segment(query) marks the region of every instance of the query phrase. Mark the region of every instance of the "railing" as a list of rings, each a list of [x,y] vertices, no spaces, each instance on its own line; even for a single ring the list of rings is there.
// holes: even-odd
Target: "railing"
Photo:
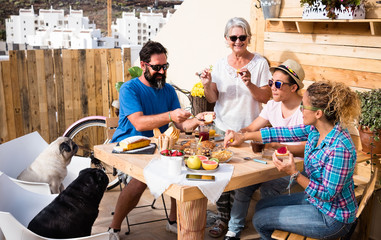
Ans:
[[[76,50],[31,50],[9,51],[9,61],[0,61],[0,144],[37,130],[46,141],[51,142],[61,135],[70,124],[83,117],[94,115],[116,116],[111,106],[112,101],[118,99],[118,94],[115,88],[115,82],[131,79],[127,70],[131,66],[130,57],[130,49],[124,49],[123,56],[120,49],[98,49]]]

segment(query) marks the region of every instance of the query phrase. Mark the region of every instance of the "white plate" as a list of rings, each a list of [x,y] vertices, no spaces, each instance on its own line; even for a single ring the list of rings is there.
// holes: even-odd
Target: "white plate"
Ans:
[[[219,167],[219,165],[217,166],[218,167],[212,170],[206,170],[202,168],[202,165],[201,168],[197,170],[188,168],[187,165],[185,165],[187,170],[191,172],[198,173],[203,173],[207,174],[209,173],[213,173],[217,171],[218,171]]]

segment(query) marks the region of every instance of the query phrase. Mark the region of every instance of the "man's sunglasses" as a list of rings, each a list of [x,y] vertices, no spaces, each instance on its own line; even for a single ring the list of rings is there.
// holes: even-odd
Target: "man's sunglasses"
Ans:
[[[286,83],[278,80],[278,81],[269,80],[268,83],[268,84],[271,88],[274,83],[276,85],[274,86],[278,89],[280,89],[284,84],[287,85],[294,85],[291,83]]]
[[[165,71],[169,68],[169,63],[168,63],[161,65],[152,65],[148,63],[145,62],[145,64],[151,67],[152,69],[153,70],[158,72],[159,71],[162,69]]]
[[[246,40],[247,39],[247,35],[242,35],[238,36],[232,35],[233,36],[229,36],[229,38],[232,42],[236,42],[238,38],[241,42],[242,42]]]

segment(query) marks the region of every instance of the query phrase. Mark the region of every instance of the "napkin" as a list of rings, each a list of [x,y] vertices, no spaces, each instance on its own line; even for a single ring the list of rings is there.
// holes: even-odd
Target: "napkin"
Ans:
[[[186,174],[202,174],[188,171],[183,165],[181,175],[175,176],[170,176],[167,174],[167,170],[165,162],[159,157],[154,157],[150,162],[144,169],[143,172],[146,182],[146,183],[149,188],[152,195],[156,198],[160,196],[171,184],[177,184],[191,186],[197,186],[207,199],[214,204],[219,198],[226,186],[229,182],[231,178],[234,168],[234,166],[229,164],[220,164],[219,169],[215,172],[208,174],[201,173],[204,175],[215,175],[215,182],[199,181],[194,181],[185,179]]]

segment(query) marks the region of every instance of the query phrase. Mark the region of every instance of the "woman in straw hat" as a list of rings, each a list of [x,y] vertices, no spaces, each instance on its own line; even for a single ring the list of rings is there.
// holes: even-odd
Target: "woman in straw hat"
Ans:
[[[242,134],[256,131],[270,124],[274,127],[292,126],[296,125],[303,124],[303,117],[299,107],[303,97],[299,93],[303,86],[303,82],[305,74],[303,68],[294,60],[288,59],[279,66],[270,68],[273,74],[272,79],[268,81],[268,85],[271,87],[273,99],[268,102],[259,115],[249,126],[242,129],[238,132],[230,130],[226,131],[226,143],[235,146],[242,144],[244,140]],[[262,183],[249,186],[235,190],[234,201],[231,211],[227,234],[225,236],[225,240],[235,240],[239,239],[240,234],[245,225],[245,220],[252,197],[253,193],[261,186],[261,197],[264,198],[281,194],[286,191],[289,181],[289,177],[285,177]],[[287,145],[288,150],[297,156],[303,156],[305,142],[294,142],[292,143],[272,143],[266,144],[266,148],[278,148],[284,145]],[[234,139],[233,143],[230,142],[230,139]],[[261,139],[249,139],[256,141]]]

